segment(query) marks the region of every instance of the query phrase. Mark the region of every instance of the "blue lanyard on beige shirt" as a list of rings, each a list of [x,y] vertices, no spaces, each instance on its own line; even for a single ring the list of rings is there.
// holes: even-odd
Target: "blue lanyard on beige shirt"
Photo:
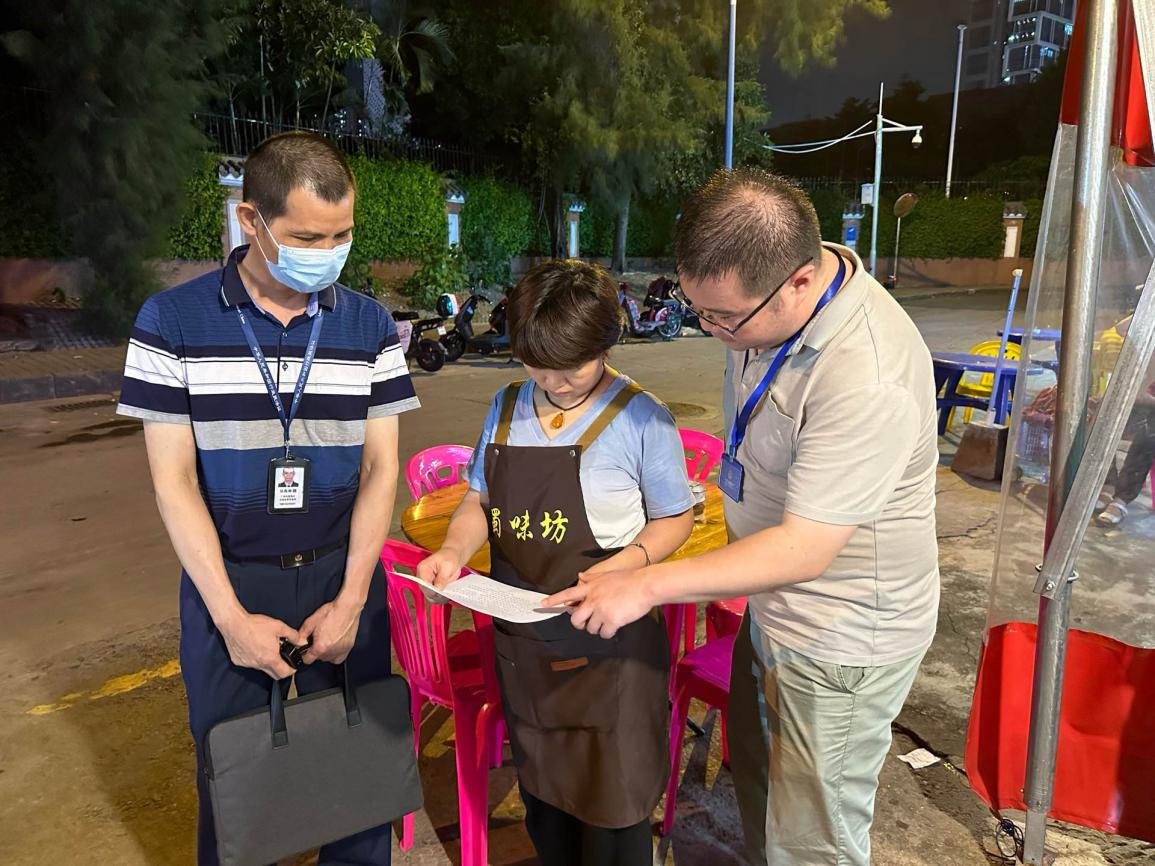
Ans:
[[[732,428],[728,452],[730,458],[736,458],[737,452],[744,440],[749,422],[783,364],[805,328],[834,297],[840,289],[846,274],[846,264],[844,259],[839,255],[839,267],[835,278],[819,300],[813,312],[804,325],[781,346],[759,383],[738,413]],[[750,358],[747,351],[746,362]]]
[[[240,323],[251,352],[260,370],[270,397],[283,427],[285,456],[290,457],[290,426],[298,411],[311,368],[319,340],[323,317],[323,310],[319,308],[313,317],[312,327],[290,408],[287,414],[279,394],[278,386],[272,375],[262,350],[256,338],[251,325],[243,310],[238,305],[237,312]]]

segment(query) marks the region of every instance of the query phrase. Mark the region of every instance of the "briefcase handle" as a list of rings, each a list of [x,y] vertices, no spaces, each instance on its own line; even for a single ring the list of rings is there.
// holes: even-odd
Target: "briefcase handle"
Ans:
[[[281,681],[275,681],[271,692],[270,713],[272,740],[274,749],[288,746],[288,735]],[[351,681],[346,664],[342,663],[339,667],[343,684],[344,701],[348,727],[354,727],[361,724],[361,715],[355,689]]]

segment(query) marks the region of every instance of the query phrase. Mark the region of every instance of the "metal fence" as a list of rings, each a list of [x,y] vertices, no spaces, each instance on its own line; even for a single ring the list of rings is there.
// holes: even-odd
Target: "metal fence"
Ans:
[[[378,159],[393,159],[425,162],[442,172],[469,174],[497,169],[499,162],[492,157],[469,148],[411,136],[379,137],[357,133],[327,131],[289,124],[223,115],[199,113],[194,115],[194,119],[213,146],[221,155],[243,157],[267,137],[282,132],[300,129],[323,135],[344,153]]]

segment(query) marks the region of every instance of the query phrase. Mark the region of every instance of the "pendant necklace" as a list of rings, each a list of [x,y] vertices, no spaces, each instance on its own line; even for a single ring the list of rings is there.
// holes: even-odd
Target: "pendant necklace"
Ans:
[[[557,404],[551,397],[548,391],[542,388],[542,392],[550,405],[559,410],[557,415],[550,422],[550,428],[556,430],[561,429],[565,422],[564,416],[566,411],[572,411],[583,405],[597,389],[605,375],[603,370],[603,376],[599,378],[598,383],[577,403],[568,407],[563,407]]]

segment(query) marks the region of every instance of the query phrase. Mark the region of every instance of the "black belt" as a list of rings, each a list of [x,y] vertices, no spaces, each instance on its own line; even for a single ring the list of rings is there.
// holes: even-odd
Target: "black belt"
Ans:
[[[316,548],[289,553],[278,556],[235,558],[226,556],[225,558],[235,562],[274,564],[283,569],[294,568],[310,564],[322,557],[338,550],[346,546],[348,542],[347,537],[331,544]]]

